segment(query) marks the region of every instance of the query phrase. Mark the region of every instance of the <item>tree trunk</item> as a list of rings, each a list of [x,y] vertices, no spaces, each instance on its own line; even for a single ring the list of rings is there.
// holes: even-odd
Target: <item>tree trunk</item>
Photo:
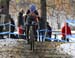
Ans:
[[[42,27],[40,28],[45,29],[46,27],[46,0],[42,0],[40,1],[41,3],[41,16],[43,19],[41,23],[42,23]]]
[[[41,3],[41,15],[42,19],[40,21],[41,25],[40,23],[40,29],[46,29],[46,0],[42,0],[40,1]],[[42,43],[44,38],[45,40],[46,33],[47,32],[43,31],[39,33],[43,35],[42,41]]]
[[[0,3],[0,9],[2,10],[1,13],[2,14],[9,14],[9,1],[11,0],[1,0]]]

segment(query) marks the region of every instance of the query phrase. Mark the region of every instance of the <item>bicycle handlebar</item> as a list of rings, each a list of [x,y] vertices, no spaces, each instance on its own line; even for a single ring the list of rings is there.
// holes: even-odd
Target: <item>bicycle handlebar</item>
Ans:
[[[27,23],[26,22],[25,26],[29,25],[32,26],[38,25],[38,22],[36,22],[32,21],[31,24]]]

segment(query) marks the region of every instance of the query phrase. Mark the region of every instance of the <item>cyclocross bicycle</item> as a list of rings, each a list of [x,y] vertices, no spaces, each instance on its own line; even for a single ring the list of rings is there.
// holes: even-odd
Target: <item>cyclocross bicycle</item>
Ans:
[[[34,21],[32,21],[31,24],[28,24],[25,26],[29,25],[30,26],[29,31],[29,38],[27,38],[27,41],[29,39],[29,43],[31,47],[29,48],[34,51],[34,47],[35,41],[36,37],[35,39],[34,29],[33,28],[37,25],[39,24]],[[27,33],[27,35],[28,35],[28,34]]]

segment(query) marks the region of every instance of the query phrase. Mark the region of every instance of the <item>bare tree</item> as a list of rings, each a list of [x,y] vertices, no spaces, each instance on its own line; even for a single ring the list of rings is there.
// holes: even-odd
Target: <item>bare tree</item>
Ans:
[[[0,8],[2,9],[1,13],[4,14],[9,14],[9,1],[11,0],[0,0]]]
[[[41,28],[45,29],[46,27],[46,0],[40,0],[41,4],[41,15],[43,19],[42,22],[42,27]]]

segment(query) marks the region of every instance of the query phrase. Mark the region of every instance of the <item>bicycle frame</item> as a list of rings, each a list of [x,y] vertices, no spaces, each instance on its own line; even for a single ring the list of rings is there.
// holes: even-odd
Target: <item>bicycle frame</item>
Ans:
[[[30,49],[34,51],[34,50],[35,38],[33,28],[35,26],[30,26],[30,31],[29,29],[30,33],[29,31],[30,41],[30,45],[31,45]]]

